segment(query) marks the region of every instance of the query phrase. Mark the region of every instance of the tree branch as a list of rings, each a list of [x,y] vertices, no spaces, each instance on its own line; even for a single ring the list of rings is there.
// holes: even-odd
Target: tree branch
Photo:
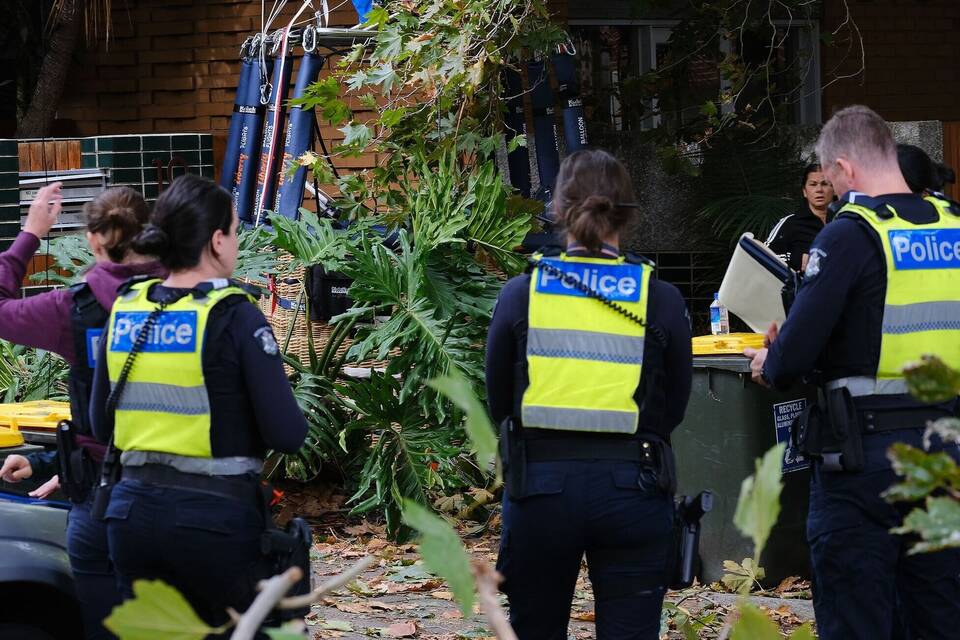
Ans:
[[[516,634],[500,604],[497,595],[498,587],[503,578],[497,571],[484,562],[475,561],[472,566],[478,592],[480,606],[494,635],[500,640],[518,640]]]

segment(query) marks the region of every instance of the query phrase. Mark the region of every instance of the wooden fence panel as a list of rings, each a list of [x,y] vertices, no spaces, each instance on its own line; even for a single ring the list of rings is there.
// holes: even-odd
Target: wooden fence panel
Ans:
[[[58,140],[27,142],[20,142],[18,147],[21,172],[34,171],[56,171],[82,168],[81,163],[81,146],[80,139],[74,140]]]

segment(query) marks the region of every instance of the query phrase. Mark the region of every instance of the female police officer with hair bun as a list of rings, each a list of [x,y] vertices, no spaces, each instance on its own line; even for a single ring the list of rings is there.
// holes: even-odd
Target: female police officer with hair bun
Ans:
[[[209,625],[218,625],[228,621],[227,607],[246,610],[254,596],[254,569],[261,558],[261,538],[267,520],[260,502],[259,478],[266,449],[292,453],[302,445],[308,428],[289,387],[276,340],[251,295],[229,280],[238,253],[237,220],[228,193],[208,179],[188,174],[175,180],[158,198],[148,225],[133,243],[137,251],[158,256],[171,273],[165,280],[134,280],[122,287],[107,325],[94,382],[91,420],[97,437],[121,450],[122,476],[112,492],[106,514],[109,545],[125,597],[131,597],[134,579],[161,579],[180,590]]]
[[[567,247],[538,255],[531,273],[511,279],[503,288],[489,328],[486,381],[491,414],[500,425],[507,483],[503,507],[503,527],[498,569],[504,576],[512,624],[521,639],[566,639],[571,603],[582,557],[586,555],[596,603],[597,638],[658,639],[661,608],[672,560],[673,493],[675,481],[669,435],[682,420],[691,387],[691,335],[685,304],[676,288],[653,278],[650,263],[620,253],[619,240],[634,211],[632,186],[626,168],[606,151],[578,151],[565,158],[558,175],[554,202],[557,215],[567,232]]]

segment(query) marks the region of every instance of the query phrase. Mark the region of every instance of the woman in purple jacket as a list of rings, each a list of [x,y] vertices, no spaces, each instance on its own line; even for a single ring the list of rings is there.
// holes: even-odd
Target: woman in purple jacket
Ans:
[[[77,434],[77,453],[61,461],[71,469],[71,483],[64,486],[73,504],[67,524],[67,547],[84,616],[86,638],[113,638],[101,622],[120,601],[114,571],[108,555],[105,523],[90,517],[90,493],[105,448],[91,436],[88,407],[98,340],[121,283],[136,275],[163,276],[166,270],[154,259],[132,252],[130,244],[146,222],[150,211],[139,192],[127,187],[110,188],[85,206],[86,237],[96,260],[80,284],[22,299],[19,291],[29,262],[59,216],[62,201],[61,182],[41,188],[30,208],[24,227],[10,248],[0,255],[0,338],[24,345],[54,351],[70,364],[70,394],[72,418]],[[52,479],[31,495],[45,497],[58,487],[59,457],[55,452],[25,456],[10,455],[0,469],[0,477],[11,483],[34,477]]]

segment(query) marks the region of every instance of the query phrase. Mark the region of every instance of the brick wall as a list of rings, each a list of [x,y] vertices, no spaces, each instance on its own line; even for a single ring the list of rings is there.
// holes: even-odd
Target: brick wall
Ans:
[[[151,133],[211,132],[217,138],[225,137],[229,125],[240,67],[239,48],[243,41],[260,26],[260,3],[253,0],[130,0],[114,3],[113,34],[108,47],[102,44],[96,49],[81,52],[71,73],[58,114],[58,129],[66,135],[85,136]],[[331,15],[331,24],[346,26],[356,24],[356,12],[348,4]],[[373,167],[376,159],[372,154],[358,159],[344,159],[337,164],[346,170]],[[321,123],[324,139],[335,144],[342,139],[342,133],[327,124]],[[291,3],[274,26],[288,23],[300,3]],[[320,76],[329,74],[329,64]]]
[[[863,37],[866,69],[861,76],[838,81],[825,89],[823,99],[823,117],[827,118],[837,109],[853,103],[868,104],[889,121],[936,120],[947,121],[960,120],[960,74],[956,65],[960,60],[960,40],[956,37],[960,24],[960,0],[848,0],[850,11]],[[833,47],[824,47],[822,64],[825,78],[854,73],[860,66],[858,43],[847,53],[844,29]],[[828,0],[824,5],[821,33],[831,33],[845,18],[844,2]]]

